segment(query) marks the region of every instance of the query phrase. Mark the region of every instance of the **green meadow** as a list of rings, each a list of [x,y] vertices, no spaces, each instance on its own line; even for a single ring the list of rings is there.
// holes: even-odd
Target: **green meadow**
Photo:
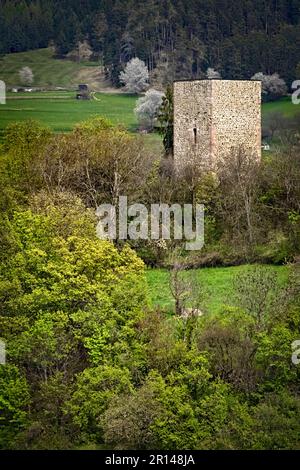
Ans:
[[[277,101],[266,103],[263,104],[263,117],[267,117],[269,113],[277,112],[281,112],[284,116],[289,117],[291,117],[299,112],[300,112],[300,105],[294,105],[290,96],[287,96]]]
[[[37,120],[52,128],[56,132],[69,132],[79,122],[87,119],[94,115],[101,115],[110,119],[113,123],[124,125],[129,131],[135,131],[137,124],[133,110],[136,102],[136,97],[124,94],[113,94],[99,93],[95,94],[96,99],[85,101],[75,99],[75,92],[62,92],[54,91],[52,92],[30,93],[9,93],[6,105],[0,106],[0,129],[3,130],[10,122],[31,119]]]
[[[88,101],[75,100],[75,91],[50,91],[46,92],[18,93],[8,93],[6,104],[0,106],[0,131],[1,133],[10,122],[19,121],[30,119],[38,120],[52,128],[56,132],[69,132],[77,123],[95,115],[100,115],[109,118],[113,123],[125,126],[129,131],[134,132],[137,128],[138,124],[134,112],[137,97],[122,93],[95,93],[95,99]],[[263,105],[263,116],[265,117],[271,112],[280,111],[289,117],[299,111],[298,107],[292,104],[290,98],[285,98],[281,100],[273,103],[267,103]]]
[[[99,64],[92,62],[85,63],[81,62],[76,62],[64,59],[57,59],[53,57],[53,51],[49,48],[44,49],[40,49],[24,52],[8,54],[0,58],[0,79],[4,81],[8,87],[17,86],[21,86],[19,75],[19,70],[26,66],[30,67],[34,75],[34,81],[33,86],[40,87],[64,87],[69,88],[75,86],[81,82],[80,77],[88,71],[93,72],[99,70]]]
[[[205,310],[209,313],[217,313],[225,305],[234,305],[235,290],[234,285],[235,277],[240,273],[247,269],[247,265],[232,267],[223,267],[203,268],[195,270],[190,270],[185,274],[189,277],[195,277],[202,287],[204,292],[204,304]],[[149,295],[152,306],[159,307],[169,313],[174,312],[174,300],[172,297],[170,289],[170,274],[168,270],[164,269],[147,269],[146,274],[147,282],[149,291]],[[287,278],[288,270],[288,266],[270,266],[268,267],[277,277],[279,284],[284,283]]]
[[[77,123],[94,116],[103,116],[111,120],[114,124],[123,126],[131,132],[136,132],[138,125],[134,112],[137,97],[135,96],[122,93],[95,93],[95,98],[88,101],[76,100],[76,92],[54,91],[50,92],[14,93],[9,93],[7,99],[6,104],[0,106],[0,137],[8,124],[16,121],[33,120],[37,120],[50,127],[53,131],[58,133],[71,131]],[[145,146],[154,151],[160,151],[162,147],[162,138],[156,133],[144,135]]]
[[[23,93],[8,93],[6,105],[0,105],[0,136],[8,123],[30,119],[38,120],[48,126],[56,132],[69,132],[77,123],[95,115],[99,115],[109,118],[113,123],[122,125],[131,132],[135,132],[138,125],[134,112],[137,97],[109,89],[100,70],[100,65],[95,62],[75,62],[70,60],[54,58],[51,48],[8,54],[0,58],[0,79],[6,83],[7,87],[20,86],[19,70],[24,66],[28,66],[32,69],[34,76],[34,82],[32,86],[49,88],[60,87],[74,91],[54,91]],[[267,117],[269,113],[279,111],[288,116],[295,114],[300,108],[292,104],[290,96],[281,100],[263,105],[263,117]],[[75,96],[75,89],[79,83],[88,83],[91,89],[102,91],[95,94],[95,99],[88,101],[76,101]],[[161,139],[157,134],[147,135],[145,140],[149,146],[161,149]]]

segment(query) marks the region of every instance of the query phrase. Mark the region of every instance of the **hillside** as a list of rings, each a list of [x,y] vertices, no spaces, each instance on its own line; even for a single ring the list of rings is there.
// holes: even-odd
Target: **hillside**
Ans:
[[[76,87],[80,83],[87,83],[92,89],[97,91],[107,88],[100,66],[97,62],[75,62],[65,59],[58,59],[53,57],[53,50],[50,48],[44,48],[25,52],[6,54],[0,60],[0,79],[4,81],[8,87],[17,86],[21,86],[19,75],[19,70],[23,67],[27,66],[32,69],[34,76],[34,81],[33,85],[37,87],[63,87],[68,89]]]
[[[41,48],[53,44],[58,55],[63,57],[78,49],[83,40],[87,41],[88,48],[92,56],[101,60],[114,84],[118,83],[120,70],[131,58],[136,56],[145,61],[149,69],[162,84],[175,79],[202,78],[205,74],[208,67],[212,67],[220,72],[223,78],[246,79],[261,71],[268,74],[278,72],[289,85],[299,75],[300,51],[299,37],[300,0],[241,0],[237,2],[230,0],[152,0],[146,2],[139,0],[80,1],[76,0],[29,0],[20,2],[15,0],[4,0],[1,4],[0,35],[0,53],[19,52]]]

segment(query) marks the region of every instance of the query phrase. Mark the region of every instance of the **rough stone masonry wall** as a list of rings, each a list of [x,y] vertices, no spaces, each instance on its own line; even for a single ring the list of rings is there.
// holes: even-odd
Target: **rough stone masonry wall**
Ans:
[[[179,170],[189,164],[194,163],[208,169],[216,169],[220,163],[227,159],[236,151],[241,148],[255,159],[260,159],[261,155],[261,83],[253,81],[207,80],[200,80],[196,81],[180,81],[174,83],[174,159],[175,167]]]
[[[261,82],[254,81],[211,80],[212,92],[212,141],[211,146],[212,156],[212,160],[215,166],[222,164],[229,158],[232,153],[240,150],[248,157],[259,161],[261,157]]]
[[[180,169],[194,162],[205,165],[209,162],[211,157],[210,138],[212,119],[211,97],[212,89],[209,81],[182,81],[174,83],[174,161],[176,169]]]

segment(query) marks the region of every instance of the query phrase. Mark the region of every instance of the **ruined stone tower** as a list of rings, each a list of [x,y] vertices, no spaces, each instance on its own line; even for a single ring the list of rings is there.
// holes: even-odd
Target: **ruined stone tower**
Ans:
[[[179,170],[188,165],[194,163],[208,169],[214,170],[240,148],[252,158],[260,160],[261,156],[261,82],[257,81],[229,80],[216,80],[175,81],[174,85],[174,161],[176,169]]]

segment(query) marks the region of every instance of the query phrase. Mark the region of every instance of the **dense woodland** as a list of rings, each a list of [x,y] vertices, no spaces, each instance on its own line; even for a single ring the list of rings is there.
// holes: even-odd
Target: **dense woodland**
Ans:
[[[150,0],[146,1],[132,0],[37,0],[29,1],[1,0],[0,21],[0,53],[24,51],[48,46],[52,42],[58,56],[64,56],[76,48],[80,42],[87,40],[96,59],[105,65],[108,77],[118,86],[119,72],[126,62],[136,56],[145,61],[154,78],[158,75],[163,82],[170,82],[176,78],[201,78],[209,66],[218,70],[224,78],[249,78],[257,72],[269,74],[277,72],[290,84],[299,74],[296,70],[300,60],[300,0],[241,0],[237,2],[230,0]]]
[[[99,448],[139,449],[299,449],[300,424],[299,367],[292,362],[292,342],[299,339],[300,282],[299,263],[299,141],[291,139],[279,154],[269,156],[259,167],[241,150],[218,176],[192,169],[178,178],[173,174],[171,161],[149,154],[140,139],[100,118],[79,124],[72,133],[56,135],[36,122],[13,123],[6,130],[0,153],[0,338],[6,342],[7,364],[0,367],[0,449],[94,449]],[[131,202],[204,202],[207,208],[206,221],[207,247],[196,259],[188,259],[182,248],[169,242],[150,245],[145,242],[137,246],[100,240],[96,235],[95,206],[101,202],[115,202],[120,194],[127,194]],[[250,259],[289,263],[284,282],[262,265],[252,265],[234,279],[234,297],[214,315],[205,305],[205,299],[215,292],[207,292],[206,285],[186,280],[186,268],[194,263],[215,264],[244,262]],[[141,255],[148,264],[171,263],[170,282],[176,307],[172,313],[150,306],[145,276],[145,267]],[[180,318],[183,305],[202,310],[205,315]]]

